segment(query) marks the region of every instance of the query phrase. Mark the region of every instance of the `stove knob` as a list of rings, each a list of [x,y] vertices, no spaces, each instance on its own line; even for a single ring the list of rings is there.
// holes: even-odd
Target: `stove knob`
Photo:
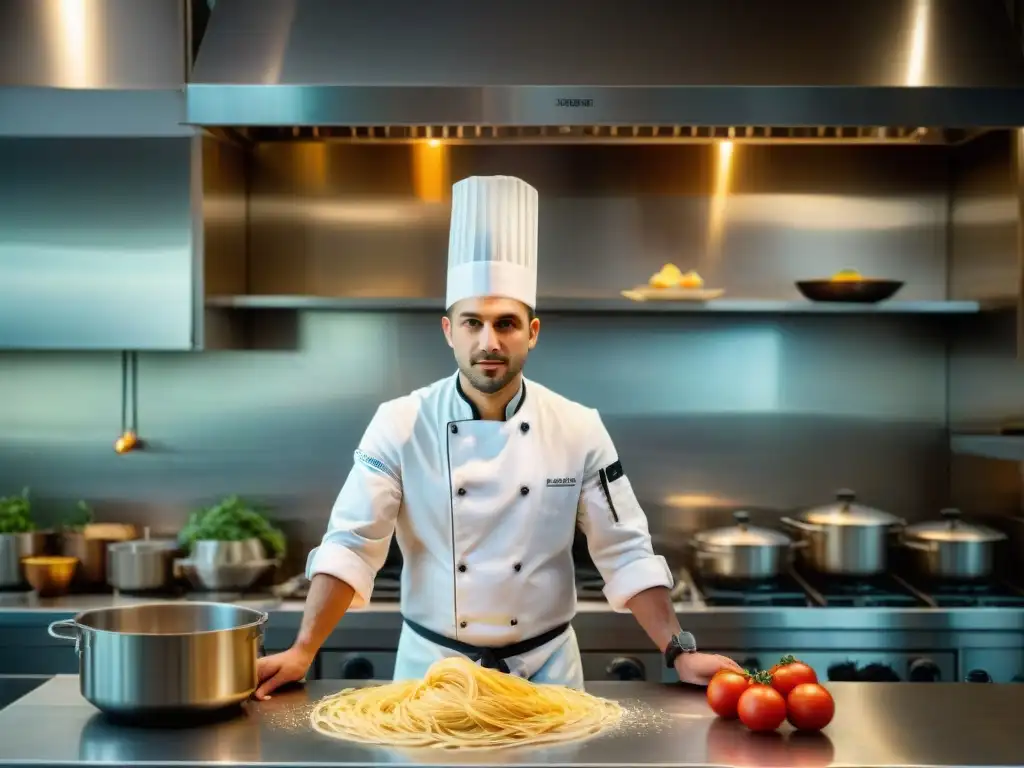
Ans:
[[[858,677],[861,682],[900,682],[900,678],[894,669],[889,665],[878,663],[870,663],[861,668],[858,672]]]
[[[762,669],[759,659],[756,657],[748,657],[742,661],[740,666],[749,673],[753,674]]]
[[[612,679],[621,681],[640,680],[646,680],[646,675],[644,665],[638,660],[634,658],[624,657],[619,657],[612,660],[606,669],[606,672]]]
[[[911,662],[908,669],[908,680],[912,682],[939,682],[941,679],[941,671],[937,664],[928,658],[918,658]]]
[[[964,681],[971,683],[991,683],[992,679],[990,675],[987,671],[980,669],[975,669],[968,672]]]
[[[855,663],[849,661],[830,665],[827,669],[826,673],[828,681],[839,682],[855,682],[861,680]]]
[[[354,657],[344,662],[341,669],[341,675],[342,679],[362,680],[369,680],[373,678],[374,670],[372,663],[367,659],[363,657]]]

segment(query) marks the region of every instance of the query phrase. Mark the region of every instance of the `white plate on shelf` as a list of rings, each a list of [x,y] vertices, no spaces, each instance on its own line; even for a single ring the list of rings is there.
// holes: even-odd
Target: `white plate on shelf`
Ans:
[[[716,299],[725,294],[724,289],[714,289],[656,288],[649,286],[639,286],[633,289],[621,291],[623,296],[634,301],[693,301],[702,302]]]

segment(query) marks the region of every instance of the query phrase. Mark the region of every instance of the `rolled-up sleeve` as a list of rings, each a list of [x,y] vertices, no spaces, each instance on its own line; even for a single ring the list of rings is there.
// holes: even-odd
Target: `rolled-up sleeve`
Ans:
[[[665,559],[654,553],[647,519],[635,496],[612,441],[598,413],[590,410],[591,420],[584,434],[589,441],[578,510],[578,526],[586,537],[591,556],[605,582],[604,593],[611,607],[616,611],[626,612],[626,603],[634,596],[647,589],[662,586],[669,588],[674,584],[672,574]]]
[[[318,573],[328,574],[348,584],[354,591],[352,607],[361,607],[370,601],[375,576],[386,560],[402,499],[402,480],[398,436],[392,408],[385,404],[380,406],[355,451],[353,465],[332,509],[326,532],[319,546],[311,551],[307,560],[306,573],[311,580]]]

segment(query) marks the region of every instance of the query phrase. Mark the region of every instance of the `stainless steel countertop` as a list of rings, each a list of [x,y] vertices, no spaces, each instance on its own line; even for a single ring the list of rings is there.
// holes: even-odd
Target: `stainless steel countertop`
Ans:
[[[630,711],[622,726],[590,740],[552,747],[520,748],[483,753],[368,748],[321,736],[310,729],[307,718],[312,701],[358,682],[320,680],[262,703],[248,702],[242,715],[230,721],[185,731],[140,729],[113,725],[80,697],[76,676],[58,676],[0,712],[0,766],[34,768],[74,765],[221,766],[369,766],[381,763],[410,766],[439,766],[507,764],[541,766],[864,766],[1024,766],[1024,731],[1019,722],[1024,706],[1024,685],[944,684],[830,684],[837,706],[835,721],[821,734],[804,737],[784,728],[780,734],[755,735],[734,722],[720,721],[709,712],[702,690],[689,687],[636,683],[594,683],[587,687],[592,693],[622,701]]]

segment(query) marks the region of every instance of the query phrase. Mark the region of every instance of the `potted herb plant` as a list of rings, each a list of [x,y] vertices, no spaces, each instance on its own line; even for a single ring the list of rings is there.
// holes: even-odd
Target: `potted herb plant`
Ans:
[[[194,512],[181,532],[179,538],[183,547],[190,553],[190,558],[193,562],[220,565],[230,565],[269,559],[280,560],[285,555],[285,538],[282,532],[270,523],[263,513],[237,496],[231,496],[214,505]]]
[[[26,487],[21,494],[0,498],[0,588],[12,588],[21,586],[25,583],[24,572],[21,562],[23,558],[46,553],[48,538],[46,533],[37,530],[32,511],[29,491]]]

